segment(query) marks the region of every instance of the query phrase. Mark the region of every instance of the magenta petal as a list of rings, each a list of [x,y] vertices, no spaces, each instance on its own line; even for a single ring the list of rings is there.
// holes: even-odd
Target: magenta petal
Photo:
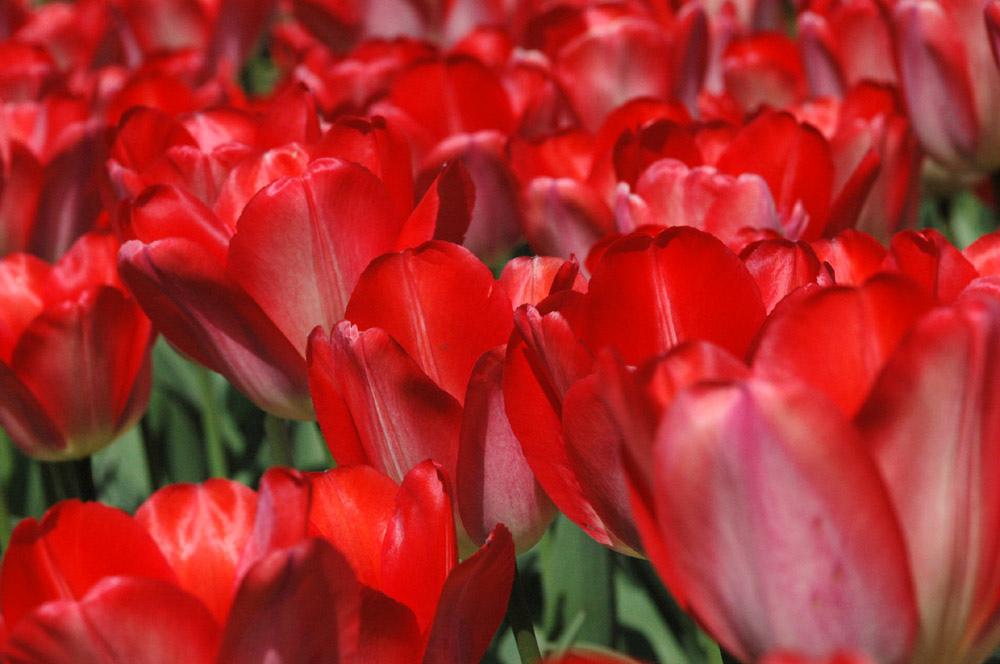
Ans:
[[[919,321],[893,354],[856,419],[870,445],[901,520],[917,593],[922,628],[916,658],[922,661],[980,661],[1000,642],[1000,576],[995,562],[1000,554],[1000,345],[1000,301],[982,291],[961,297],[956,306],[934,310]]]
[[[297,419],[309,419],[314,416],[309,398],[304,358],[259,307],[225,272],[221,265],[198,245],[186,240],[170,239],[144,245],[136,241],[126,243],[121,250],[119,264],[122,279],[163,334],[194,358],[207,360],[210,367],[220,372],[261,408],[276,415]]]
[[[555,507],[535,478],[507,418],[501,386],[506,346],[500,346],[485,354],[475,366],[466,395],[456,478],[456,495],[463,526],[475,544],[482,544],[497,523],[502,523],[511,531],[517,548],[521,551],[529,550],[538,541],[555,515]]]
[[[657,432],[655,507],[665,550],[671,558],[676,590],[712,635],[741,659],[755,661],[769,652],[785,650],[813,657],[825,657],[851,648],[870,653],[880,662],[904,662],[908,656],[915,627],[915,607],[905,549],[896,517],[879,474],[847,419],[818,393],[804,387],[775,385],[752,379],[744,383],[700,386],[681,393],[667,412]]]

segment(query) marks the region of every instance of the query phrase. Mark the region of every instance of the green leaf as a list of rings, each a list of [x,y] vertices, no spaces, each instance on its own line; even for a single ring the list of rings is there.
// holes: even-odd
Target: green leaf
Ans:
[[[656,661],[666,664],[693,664],[648,593],[641,587],[622,568],[617,570],[615,577],[618,621],[624,628],[644,637]],[[636,646],[627,647],[622,643],[622,647],[630,652],[636,652]]]
[[[540,552],[540,560],[545,611],[543,622],[549,640],[558,639],[560,645],[567,646],[578,641],[610,647],[614,645],[616,628],[615,593],[613,582],[613,552],[596,542],[568,519],[560,514]]]
[[[131,513],[152,494],[153,488],[149,466],[139,427],[134,427],[114,443],[93,455],[92,459],[94,482],[98,490],[98,497],[101,502],[120,508]]]

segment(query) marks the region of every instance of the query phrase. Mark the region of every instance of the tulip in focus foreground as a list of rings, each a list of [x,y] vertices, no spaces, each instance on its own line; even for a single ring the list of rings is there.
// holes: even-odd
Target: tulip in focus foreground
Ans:
[[[343,467],[325,473],[303,474],[287,469],[271,469],[262,480],[259,494],[230,480],[212,480],[202,485],[171,485],[154,494],[132,518],[118,510],[94,503],[62,502],[51,509],[40,523],[30,518],[17,527],[0,571],[0,609],[5,627],[0,658],[12,664],[76,664],[83,661],[127,661],[133,664],[173,663],[297,663],[474,664],[481,659],[504,614],[514,574],[513,544],[505,528],[499,526],[478,553],[459,564],[449,491],[441,469],[427,461],[408,473],[401,486],[367,466]]]
[[[635,517],[647,552],[675,597],[722,645],[745,661],[760,662],[770,653],[789,653],[808,661],[856,651],[879,662],[970,663],[982,661],[1000,642],[1000,580],[995,573],[1000,555],[1000,414],[1000,301],[994,276],[974,280],[949,305],[904,315],[913,321],[903,333],[893,332],[895,314],[879,308],[871,331],[900,339],[886,347],[880,368],[857,367],[863,377],[851,386],[858,394],[831,389],[820,371],[804,375],[811,383],[780,372],[765,373],[759,356],[751,373],[732,357],[728,363],[737,369],[719,373],[725,351],[717,349],[696,354],[681,348],[632,373],[619,363],[602,364],[603,392],[628,445],[626,465]],[[786,312],[811,312],[845,297],[848,291],[829,289],[786,305]],[[678,376],[710,378],[677,391]],[[865,298],[898,286],[892,281],[868,288]],[[765,347],[777,324],[763,332]],[[841,370],[853,355],[834,362]]]

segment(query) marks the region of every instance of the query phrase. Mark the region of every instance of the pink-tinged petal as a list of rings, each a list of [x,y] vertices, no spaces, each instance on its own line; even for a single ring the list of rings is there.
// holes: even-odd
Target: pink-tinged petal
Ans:
[[[636,185],[636,194],[649,205],[650,222],[664,226],[690,226],[712,233],[730,245],[740,229],[747,227],[780,231],[781,227],[770,191],[765,181],[759,176],[751,174],[731,175],[722,173],[710,166],[691,168],[673,158],[656,161],[642,173]]]
[[[311,534],[310,512],[311,506],[311,484],[302,474],[293,469],[273,467],[267,471],[261,479],[253,527],[236,567],[235,580],[239,585],[252,567],[272,554],[298,545]]]
[[[962,252],[964,256],[976,269],[980,276],[1000,276],[1000,232],[992,232],[982,236],[970,245]]]
[[[148,244],[160,239],[173,237],[184,238],[196,243],[205,249],[221,264],[225,264],[229,242],[232,236],[232,229],[223,224],[207,206],[191,194],[174,186],[156,185],[143,191],[131,206],[129,214],[121,220],[121,233],[128,240],[136,239]]]
[[[806,243],[796,243],[786,240],[763,240],[749,245],[741,252],[740,257],[755,280],[762,295],[766,310],[770,313],[779,301],[798,287],[811,283],[816,283],[821,273],[820,262],[813,249]]]
[[[248,572],[236,594],[217,660],[219,664],[261,664],[303,662],[322,664],[338,664],[355,661],[360,631],[361,587],[350,566],[343,556],[323,539],[308,539],[288,549],[276,550],[253,566]]]
[[[152,537],[177,574],[179,585],[204,603],[219,624],[224,624],[229,609],[238,561],[251,534],[255,520],[257,496],[251,489],[230,480],[212,479],[201,485],[176,484],[161,489],[152,495],[136,512],[135,519]]]
[[[559,290],[574,290],[582,293],[587,291],[587,280],[580,272],[578,263],[553,257],[539,256],[515,257],[506,263],[498,279],[499,284],[507,295],[514,309],[526,304],[537,305],[550,294]]]
[[[840,52],[839,43],[826,17],[812,11],[805,11],[797,16],[798,44],[805,75],[811,94],[818,97],[842,97],[846,87],[845,74],[840,63]]]
[[[942,234],[932,229],[925,229],[921,231],[903,231],[893,236],[890,245],[890,252],[884,264],[885,268],[903,273],[921,285],[931,297],[942,303],[950,303],[974,279],[979,276],[978,271]]]
[[[511,532],[517,549],[524,552],[535,545],[555,516],[555,507],[536,480],[508,421],[501,387],[506,346],[500,346],[484,354],[473,370],[465,400],[456,478],[456,496],[463,527],[476,545],[481,545],[497,523],[503,523]]]
[[[235,231],[240,217],[249,201],[260,191],[273,182],[286,177],[299,177],[306,171],[310,161],[310,152],[298,143],[278,147],[242,160],[234,166],[228,175],[213,206],[213,211],[226,228]]]
[[[1000,602],[1000,579],[995,562],[1000,554],[1000,485],[995,474],[1000,466],[1000,308],[996,297],[974,292],[959,299],[952,307],[936,309],[922,318],[892,356],[857,419],[885,479],[903,527],[919,603],[921,630],[914,661],[979,661],[998,645],[997,613]]]
[[[514,546],[508,531],[502,525],[497,527],[483,546],[477,553],[457,566],[450,574],[441,593],[422,664],[452,664],[456,662],[477,662],[483,657],[505,614],[515,571]]]
[[[483,352],[506,342],[512,328],[512,309],[509,301],[485,265],[467,250],[457,245],[435,241],[411,250],[378,258],[366,269],[352,295],[345,317],[362,329],[380,327],[399,343],[433,382],[461,403],[473,366]]]
[[[335,386],[344,406],[334,402],[332,409],[326,401],[318,407],[321,428],[327,440],[346,425],[340,417],[349,413],[358,436],[365,460],[397,482],[401,482],[406,473],[423,460],[432,458],[453,471],[455,467],[462,412],[458,401],[435,384],[392,337],[379,327],[361,331],[345,320],[333,329],[328,342],[320,332],[313,335],[311,346],[327,345],[331,361],[316,363],[315,358],[327,350],[313,350],[311,373],[324,372],[327,378],[313,378],[311,382],[329,381]],[[337,454],[338,443],[331,442],[331,452]],[[352,445],[349,450],[354,457],[360,450]],[[331,414],[337,416],[331,423],[325,419]]]
[[[831,201],[831,186],[834,176],[833,164],[829,146],[821,134],[812,126],[800,123],[787,113],[766,112],[759,115],[736,134],[716,163],[720,171],[732,174],[753,173],[760,175],[770,187],[779,216],[783,221],[788,238],[810,240],[818,238],[826,227]],[[806,214],[803,225],[798,225],[795,221],[798,206]]]
[[[326,472],[306,475],[312,489],[309,519],[320,535],[334,546],[348,561],[362,584],[377,589],[382,587],[382,548],[388,526],[396,510],[396,498],[399,488],[393,480],[369,466],[342,466]]]
[[[442,469],[431,461],[426,461],[411,469],[404,478],[396,498],[396,511],[387,528],[382,550],[382,592],[408,607],[414,612],[421,632],[425,632],[433,621],[440,594],[447,578],[458,560],[458,553],[450,485]]]
[[[881,662],[905,662],[915,633],[915,607],[905,548],[896,517],[879,474],[848,420],[818,394],[801,386],[784,387],[752,379],[742,384],[698,386],[680,394],[667,412],[656,434],[655,473],[655,506],[663,544],[672,561],[679,594],[713,637],[742,660],[754,661],[775,650],[787,650],[811,657],[825,657],[849,648],[869,652]]]
[[[613,547],[617,550],[637,556],[642,548],[630,510],[623,458],[625,442],[613,416],[601,396],[596,372],[577,381],[566,392],[562,410],[563,436],[566,457],[570,470],[582,488],[586,498],[606,528]]]
[[[654,488],[657,481],[654,472],[654,435],[662,413],[682,389],[702,381],[726,381],[742,379],[749,375],[748,366],[719,347],[702,340],[682,344],[666,355],[652,359],[634,371],[624,366],[620,358],[610,353],[603,353],[598,368],[598,389],[601,400],[624,444],[621,450],[633,521],[640,536],[644,554],[654,565],[667,586],[677,589],[670,556],[663,547],[655,517]],[[687,599],[675,594],[675,599],[684,607]]]
[[[414,209],[410,212],[397,241],[396,250],[402,251],[433,239],[462,244],[470,224],[476,197],[475,187],[467,168],[459,160],[447,164],[434,179],[427,191]]]
[[[106,445],[137,421],[145,409],[151,387],[151,344],[153,337],[151,324],[135,303],[120,290],[109,287],[101,287],[86,292],[75,301],[67,301],[47,309],[24,332],[14,350],[10,366],[65,437],[68,446],[50,458],[76,458],[87,455]]]
[[[148,533],[122,511],[96,503],[83,503],[74,500],[61,502],[49,510],[40,523],[33,519],[24,519],[14,530],[0,572],[0,609],[7,625],[13,626],[28,612],[48,601],[80,599],[104,577],[122,575],[153,578],[176,583],[175,574]]]
[[[116,576],[99,581],[81,600],[65,599],[47,603],[26,616],[13,627],[3,660],[15,664],[169,664],[180,662],[195,664],[212,664],[219,646],[220,628],[206,608],[194,597],[177,587],[158,579]]]
[[[556,179],[543,177],[532,180],[526,187],[523,195],[525,234],[532,249],[536,253],[567,258],[574,256],[585,256],[595,242],[615,229],[614,218],[611,210],[601,196],[590,186],[576,180],[566,178]]]
[[[123,281],[151,317],[156,327],[185,353],[221,373],[261,408],[276,415],[296,419],[311,419],[313,413],[308,391],[304,357],[289,341],[251,298],[232,279],[215,259],[198,245],[185,240],[169,239],[144,245],[137,241],[126,242],[120,253],[119,268]]]
[[[812,242],[812,246],[821,261],[830,265],[833,270],[836,283],[840,285],[860,286],[879,271],[887,254],[886,248],[873,237],[855,230],[848,229],[840,233],[835,238],[823,239]]]
[[[414,614],[411,609],[376,590],[362,586],[361,618],[357,662],[377,662],[381,664],[415,664],[419,661],[424,640]]]
[[[902,86],[911,122],[924,148],[936,159],[953,167],[966,165],[975,152],[980,130],[967,61],[965,40],[942,5],[924,0],[906,0],[894,5],[892,18],[897,38],[897,50]]]
[[[230,106],[219,106],[182,116],[178,120],[194,139],[201,151],[213,152],[233,148],[240,149],[255,144],[260,118],[250,111]]]
[[[929,309],[933,303],[912,281],[885,273],[870,280],[862,287],[834,287],[818,290],[776,311],[762,330],[753,358],[754,369],[757,374],[778,382],[805,381],[821,391],[849,416],[853,416],[866,398],[884,364],[917,318]]]
[[[740,357],[745,353],[765,314],[760,294],[752,277],[742,262],[717,239],[703,232],[681,227],[667,230],[654,238],[638,234],[619,241],[605,254],[595,269],[586,297],[582,337],[592,350],[611,344],[618,349],[627,363],[635,364],[666,351],[683,341],[696,338],[712,341]]]
[[[262,190],[246,207],[238,223],[238,229],[230,244],[228,270],[304,357],[308,335],[316,325],[330,327],[343,318],[348,301],[361,273],[374,257],[394,249],[401,225],[389,193],[377,178],[360,166],[339,160],[323,159],[312,163],[304,176],[281,179]]]

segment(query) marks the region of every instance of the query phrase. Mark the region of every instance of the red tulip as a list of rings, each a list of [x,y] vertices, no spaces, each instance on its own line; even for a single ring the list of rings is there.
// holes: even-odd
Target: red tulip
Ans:
[[[175,485],[155,493],[132,520],[122,512],[98,504],[58,503],[39,524],[30,519],[18,524],[0,572],[0,610],[9,635],[0,645],[3,661],[58,664],[85,661],[173,662],[210,663],[286,661],[472,664],[482,657],[503,615],[513,576],[513,546],[507,532],[499,527],[475,556],[458,563],[449,488],[439,468],[426,462],[407,475],[400,487],[369,467],[339,468],[328,473],[305,475],[279,468],[266,473],[258,494],[227,480],[214,480],[200,486]]]
[[[998,109],[1000,94],[1000,77],[992,53],[981,3],[964,0],[907,0],[896,3],[893,9],[893,26],[897,35],[896,48],[903,91],[911,121],[924,149],[936,160],[953,171],[992,171],[1000,164],[1000,123]]]
[[[370,171],[356,163],[330,158],[311,160],[307,149],[292,143],[243,161],[232,171],[216,200],[214,211],[178,188],[161,186],[148,189],[134,203],[124,232],[135,239],[122,246],[121,276],[168,339],[187,355],[222,374],[266,411],[303,420],[314,416],[306,380],[305,356],[308,333],[317,325],[332,326],[343,317],[348,299],[367,263],[377,256],[432,237],[442,209],[462,211],[468,199],[464,180],[447,171],[439,177],[421,205],[411,212],[405,178],[401,184],[391,166],[382,167],[392,190]],[[331,129],[318,149],[366,153],[350,130],[335,134]],[[381,155],[365,153],[367,166],[378,167]],[[460,215],[449,215],[452,225]]]
[[[0,355],[0,382],[6,395],[0,406],[0,422],[24,453],[40,459],[53,460],[80,458],[104,447],[137,422],[146,408],[150,390],[152,327],[137,305],[120,287],[115,268],[118,244],[108,235],[88,234],[79,239],[65,256],[53,266],[26,254],[11,254],[0,261]]]
[[[533,546],[555,514],[549,500],[536,484],[507,422],[501,385],[503,346],[511,332],[513,311],[508,294],[532,301],[553,289],[570,287],[555,269],[562,261],[513,263],[498,284],[483,264],[458,245],[435,242],[402,253],[384,256],[373,262],[362,276],[347,308],[346,319],[328,334],[318,327],[309,338],[309,380],[319,421],[332,454],[339,463],[369,463],[399,482],[414,465],[430,456],[456,477],[458,509],[463,526],[461,535],[481,544],[498,521],[504,523],[514,534],[519,550]]]
[[[765,315],[758,288],[743,263],[716,238],[685,227],[666,230],[654,238],[634,233],[612,245],[597,264],[586,294],[560,291],[534,307],[524,306],[515,313],[515,332],[508,343],[503,387],[507,413],[527,460],[543,487],[560,509],[599,542],[630,553],[642,550],[629,508],[620,448],[623,442],[598,394],[595,358],[604,347],[613,347],[630,364],[638,365],[689,340],[710,340],[741,358]]]
[[[915,283],[884,274],[852,292],[838,287],[814,291],[783,306],[773,316],[754,361],[754,377],[718,382],[718,376],[704,372],[679,393],[664,391],[648,372],[631,373],[621,365],[600,374],[600,391],[621,435],[628,440],[626,466],[635,514],[644,545],[672,593],[726,648],[748,661],[868,661],[859,652],[877,662],[981,661],[1000,641],[996,618],[1000,581],[993,572],[1000,549],[1000,519],[992,474],[1000,438],[998,431],[995,348],[1000,342],[1000,299],[990,279],[978,279],[948,306],[928,309],[930,298]],[[788,331],[826,308],[859,311],[866,330],[845,335],[868,340],[876,355],[844,353],[837,344],[810,354],[835,367],[855,367],[841,376],[862,375],[858,385],[844,391],[841,380],[816,379],[829,370],[804,366],[785,372],[776,340],[779,328]],[[794,358],[808,345],[787,336]],[[839,339],[844,340],[843,315],[838,316]],[[834,403],[809,382],[838,400]],[[801,340],[812,334],[802,327]]]

